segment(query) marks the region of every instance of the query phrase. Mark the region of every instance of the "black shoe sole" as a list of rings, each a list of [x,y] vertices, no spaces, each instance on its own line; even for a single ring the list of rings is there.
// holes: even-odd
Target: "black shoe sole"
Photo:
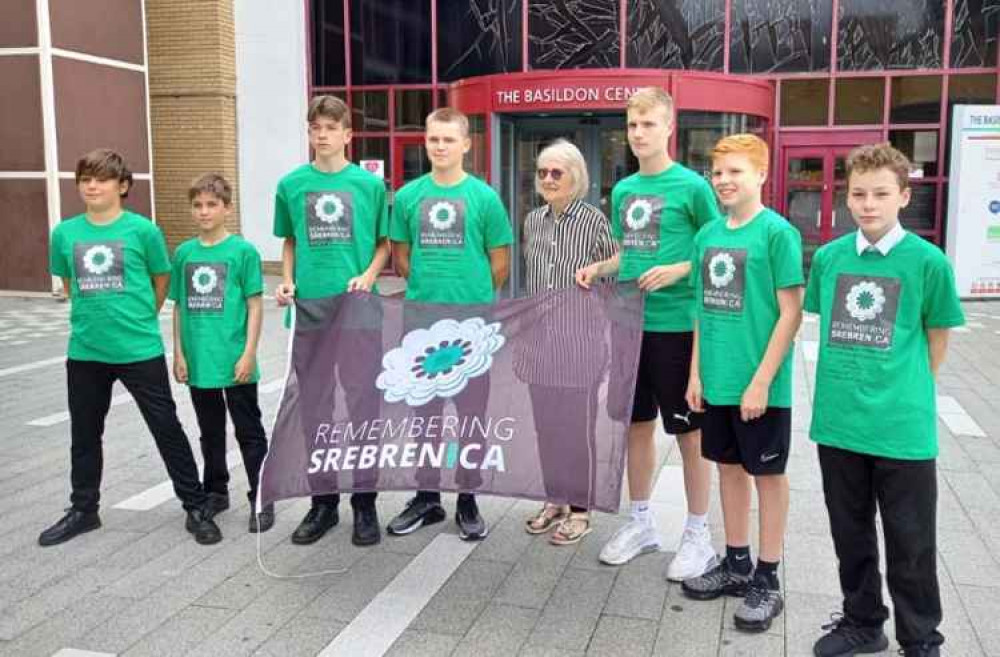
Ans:
[[[464,541],[471,542],[484,540],[488,535],[489,531],[488,528],[481,534],[471,534],[465,533],[460,527],[459,532],[459,538]]]
[[[264,533],[272,529],[275,521],[273,517],[269,520],[261,522],[259,519],[256,525],[251,521],[248,525],[248,533],[256,534],[257,533]]]
[[[782,601],[777,604],[777,610],[773,616],[763,621],[755,622],[742,620],[734,616],[734,625],[739,630],[750,633],[758,633],[767,631],[771,627],[773,619],[781,615],[784,606]]]
[[[888,649],[889,643],[887,636],[883,635],[876,643],[853,649],[847,652],[839,653],[832,657],[853,657],[857,655],[868,654],[873,654],[883,652]],[[820,655],[814,647],[813,654],[818,657],[831,657]]]
[[[291,540],[292,543],[298,545],[307,545],[312,544],[318,541],[331,529],[340,523],[333,523],[318,533],[309,535],[304,537],[298,537],[293,533]]]
[[[100,520],[98,519],[95,524],[89,525],[53,540],[43,540],[41,536],[39,537],[38,542],[39,546],[44,547],[49,547],[64,543],[82,534],[101,528],[102,524]]]
[[[185,528],[194,538],[199,545],[211,545],[216,544],[222,541],[221,531],[218,535],[208,537],[204,536],[199,536],[196,530],[186,526]]]
[[[387,526],[386,530],[388,534],[399,536],[407,535],[414,532],[422,527],[439,523],[445,520],[447,516],[442,508],[439,511],[432,514],[426,514],[420,518],[414,523],[407,527],[399,529],[394,529],[391,524]]]
[[[724,596],[740,598],[745,597],[746,593],[746,586],[740,587],[732,587],[728,589],[724,588],[717,591],[704,592],[687,588],[682,585],[682,593],[690,599],[701,601],[708,601],[717,599]]]
[[[381,533],[377,534],[372,539],[363,539],[357,534],[353,532],[351,541],[353,545],[360,547],[366,547],[375,545],[381,542]]]

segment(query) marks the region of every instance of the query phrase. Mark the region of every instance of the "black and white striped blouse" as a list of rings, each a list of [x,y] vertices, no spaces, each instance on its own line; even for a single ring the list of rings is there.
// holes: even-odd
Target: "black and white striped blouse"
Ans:
[[[568,205],[559,217],[555,217],[551,206],[545,205],[530,212],[526,217],[523,228],[523,249],[526,292],[531,295],[550,289],[559,289],[575,284],[575,273],[578,269],[611,257],[615,251],[608,218],[596,207],[581,200],[575,200]]]

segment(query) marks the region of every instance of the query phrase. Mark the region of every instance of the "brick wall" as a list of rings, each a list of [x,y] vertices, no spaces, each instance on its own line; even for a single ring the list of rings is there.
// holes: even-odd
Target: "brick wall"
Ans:
[[[164,231],[171,249],[194,234],[186,193],[191,180],[209,170],[223,173],[234,187],[234,211],[230,229],[238,232],[236,80],[233,0],[146,0],[153,162],[157,221]]]

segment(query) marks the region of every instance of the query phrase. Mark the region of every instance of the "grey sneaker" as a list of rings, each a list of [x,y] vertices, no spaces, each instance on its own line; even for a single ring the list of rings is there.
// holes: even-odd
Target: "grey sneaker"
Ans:
[[[686,580],[682,583],[682,590],[686,597],[698,600],[712,600],[724,595],[739,597],[745,596],[751,579],[751,574],[739,574],[730,569],[728,559],[716,557],[716,564],[703,574],[697,577]]]
[[[783,599],[779,590],[768,588],[766,581],[760,578],[754,578],[749,584],[745,598],[738,607],[734,614],[734,621],[737,629],[750,632],[763,632],[769,629],[773,619],[783,611]]]

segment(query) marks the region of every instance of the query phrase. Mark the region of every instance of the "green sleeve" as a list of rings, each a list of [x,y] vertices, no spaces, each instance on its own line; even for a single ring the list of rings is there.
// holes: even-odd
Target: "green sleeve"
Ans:
[[[487,196],[486,209],[486,220],[485,245],[488,250],[509,245],[513,242],[513,236],[508,214],[499,196],[491,191]]]
[[[49,268],[52,275],[57,277],[70,278],[72,275],[72,269],[66,259],[64,254],[63,245],[63,235],[58,226],[53,232],[50,239]]]
[[[958,294],[951,265],[943,254],[939,256],[928,260],[924,273],[924,295],[922,305],[922,315],[924,326],[928,328],[949,328],[963,325],[965,321]]]
[[[691,206],[691,219],[696,229],[700,228],[714,220],[721,218],[715,194],[710,185],[703,178],[698,177],[697,183],[692,187]]]
[[[168,298],[176,302],[181,299],[181,286],[185,283],[185,279],[183,271],[184,263],[184,250],[182,245],[175,251],[171,274],[170,284],[168,290]]]
[[[241,271],[243,292],[245,297],[250,297],[262,294],[264,288],[261,259],[259,252],[253,245],[247,242],[244,252],[242,272]]]
[[[145,247],[147,268],[150,274],[154,276],[170,273],[171,267],[169,255],[164,236],[160,228],[150,223],[150,229],[146,234],[146,242]]]
[[[407,195],[398,193],[397,192],[389,222],[389,236],[392,241],[404,243],[411,243],[411,238],[409,231],[409,225]]]
[[[812,262],[805,294],[803,309],[808,312],[818,314],[821,312],[820,305],[820,300],[821,284],[823,275],[822,271],[823,251],[821,248],[814,255]]]
[[[373,206],[377,218],[376,233],[376,239],[381,240],[387,237],[389,232],[389,221],[388,206],[386,200],[386,190],[383,181],[378,181],[374,188]]]
[[[273,228],[273,234],[277,237],[281,238],[294,237],[294,230],[286,196],[283,186],[279,183],[275,196]]]
[[[616,188],[613,188],[611,198],[611,214],[610,221],[612,234],[615,240],[619,242],[623,241],[624,234],[620,215],[621,195]]]
[[[690,257],[691,267],[691,271],[688,277],[688,284],[695,292],[696,307],[699,312],[703,305],[699,302],[701,297],[700,293],[701,283],[701,271],[702,251],[701,246],[703,239],[704,228],[695,236]]]
[[[780,289],[804,285],[802,261],[802,249],[800,233],[793,227],[789,225],[780,227],[769,234],[769,259],[775,288]]]

